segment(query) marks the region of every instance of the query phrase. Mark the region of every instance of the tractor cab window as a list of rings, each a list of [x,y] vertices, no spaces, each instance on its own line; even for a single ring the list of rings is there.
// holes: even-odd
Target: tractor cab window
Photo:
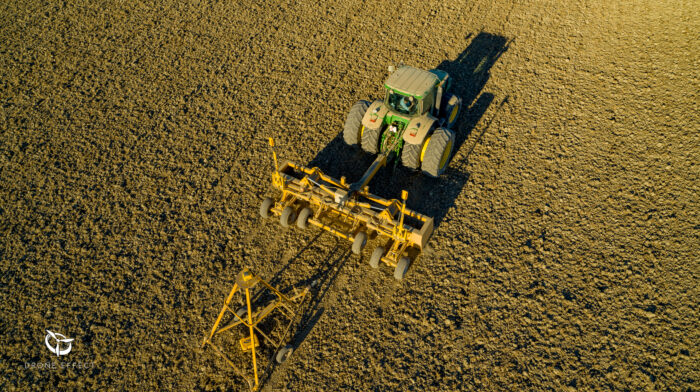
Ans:
[[[390,108],[398,113],[410,116],[415,115],[418,111],[419,103],[417,99],[411,96],[407,96],[394,92],[390,90],[387,95],[387,99],[386,101]]]

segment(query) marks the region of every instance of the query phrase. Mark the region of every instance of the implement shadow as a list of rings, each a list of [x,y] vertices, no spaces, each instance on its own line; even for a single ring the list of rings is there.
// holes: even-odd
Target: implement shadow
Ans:
[[[291,336],[290,342],[295,350],[300,346],[311,332],[324,313],[325,309],[321,304],[343,268],[350,259],[352,255],[345,240],[336,238],[333,248],[323,253],[323,257],[327,259],[314,273],[311,277],[293,284],[298,289],[305,287],[310,288],[300,313],[298,324],[294,325],[290,332]],[[315,237],[280,269],[270,281],[273,286],[281,281],[281,275],[290,265],[309,249],[310,245],[316,242],[321,235],[326,232],[320,231]],[[276,371],[281,365],[271,360],[272,366],[260,382],[268,391],[269,381],[273,378]],[[281,288],[280,292],[288,293],[292,290],[292,286]]]
[[[456,59],[444,61],[436,68],[448,72],[452,80],[451,92],[462,98],[462,109],[457,122],[453,129],[455,133],[455,143],[453,155],[458,152],[491,105],[495,98],[493,94],[482,91],[490,76],[490,70],[503,53],[508,49],[510,42],[505,37],[480,31],[472,40],[472,33],[465,38],[469,43],[466,49],[459,54]],[[429,178],[418,172],[390,163],[387,167],[381,168],[369,185],[371,192],[383,198],[399,198],[401,189],[409,191],[408,208],[433,217],[436,228],[441,223],[468,180],[470,174],[449,167],[444,175],[437,179]],[[374,160],[374,156],[364,153],[358,147],[349,148],[344,142],[341,132],[312,159],[308,166],[317,166],[325,173],[335,178],[346,177],[350,183],[359,179]],[[476,144],[488,127],[487,125],[476,139]],[[506,102],[506,97],[499,106]],[[469,153],[475,147],[471,146]]]

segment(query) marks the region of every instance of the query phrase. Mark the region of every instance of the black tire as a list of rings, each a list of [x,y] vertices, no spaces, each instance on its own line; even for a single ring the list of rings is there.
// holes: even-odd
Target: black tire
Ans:
[[[291,355],[293,351],[293,347],[291,345],[287,345],[279,350],[276,356],[276,359],[277,363],[281,364],[285,362]]]
[[[310,208],[306,207],[300,211],[300,212],[297,218],[296,223],[297,227],[301,229],[306,229],[308,226],[308,221],[309,217],[313,214],[313,212]]]
[[[352,252],[357,255],[361,254],[361,253],[367,242],[367,235],[366,233],[361,231],[356,234],[353,241],[352,248]]]
[[[274,204],[274,200],[268,197],[264,198],[261,204],[260,210],[260,214],[263,218],[268,219],[271,215],[271,209]]]
[[[353,105],[350,110],[346,119],[343,131],[343,137],[346,144],[351,145],[356,145],[360,143],[360,136],[362,124],[362,120],[370,104],[368,101],[360,100]]]
[[[394,274],[395,279],[399,281],[403,279],[410,265],[410,259],[406,257],[401,257],[395,269]]]
[[[437,178],[444,172],[448,165],[451,157],[455,139],[453,131],[443,128],[438,128],[430,137],[425,153],[421,168],[422,168],[423,173],[431,177]]]
[[[375,269],[378,268],[385,251],[383,247],[381,246],[377,246],[374,250],[370,258],[369,263],[370,266]]]
[[[377,154],[379,151],[379,144],[381,132],[381,127],[376,129],[365,128],[362,134],[361,146],[364,151],[371,154]]]
[[[286,228],[290,226],[292,222],[296,219],[296,214],[294,210],[291,206],[286,206],[288,207],[285,207],[280,216],[280,222],[282,226]]]
[[[419,169],[421,164],[420,159],[420,154],[422,149],[422,145],[411,144],[404,142],[404,143],[401,155],[401,161],[404,166],[411,169]]]

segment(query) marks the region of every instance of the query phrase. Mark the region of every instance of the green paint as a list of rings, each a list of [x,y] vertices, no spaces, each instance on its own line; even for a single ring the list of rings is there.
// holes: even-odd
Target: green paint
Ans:
[[[412,97],[413,97],[418,100],[421,100],[425,95],[425,93],[421,95],[416,95],[407,93],[398,89],[397,89],[390,87],[386,84],[384,86],[387,90],[392,91],[401,95]],[[429,92],[430,90],[426,91]]]

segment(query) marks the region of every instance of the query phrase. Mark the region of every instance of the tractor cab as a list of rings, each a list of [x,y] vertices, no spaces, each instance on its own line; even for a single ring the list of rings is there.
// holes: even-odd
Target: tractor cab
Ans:
[[[404,95],[394,90],[388,89],[385,101],[391,110],[407,116],[412,117],[419,113],[419,107],[422,107],[422,102],[413,96],[409,95]]]
[[[386,89],[386,96],[384,101],[390,111],[402,116],[412,117],[425,114],[429,114],[437,116],[436,107],[442,98],[442,95],[448,76],[446,72],[439,70],[426,71],[408,66],[401,66],[388,77],[384,85]]]

